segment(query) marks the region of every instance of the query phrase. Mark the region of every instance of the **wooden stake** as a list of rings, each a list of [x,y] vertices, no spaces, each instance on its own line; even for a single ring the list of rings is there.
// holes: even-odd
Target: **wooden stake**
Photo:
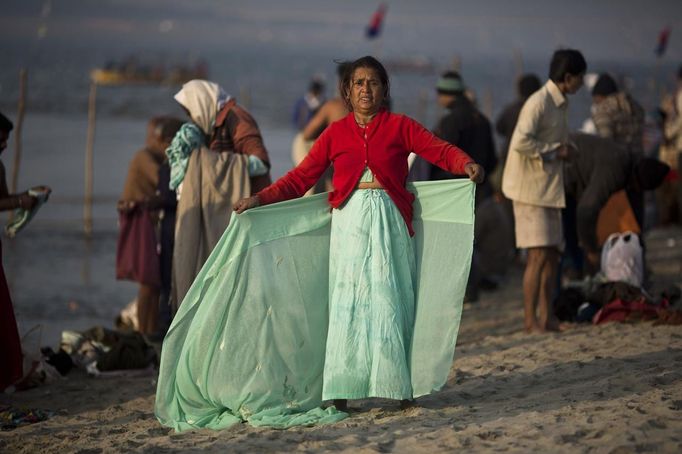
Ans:
[[[84,208],[84,232],[86,237],[90,237],[92,233],[93,222],[92,217],[93,189],[93,155],[95,134],[96,112],[96,82],[92,81],[90,87],[88,110],[88,125],[85,158],[85,185]]]

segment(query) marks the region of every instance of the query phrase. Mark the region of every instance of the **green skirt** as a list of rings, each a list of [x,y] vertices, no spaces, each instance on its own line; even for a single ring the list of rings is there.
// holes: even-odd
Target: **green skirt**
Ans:
[[[416,271],[414,249],[404,219],[386,191],[378,189],[355,190],[343,208],[333,210],[330,239],[329,302],[329,323],[323,381],[323,399],[357,399],[369,397],[404,399],[413,397],[408,356],[414,321],[415,299],[413,283]]]
[[[286,427],[331,423],[348,416],[332,407],[321,408],[323,397],[389,396],[394,398],[417,397],[439,390],[446,382],[451,367],[473,247],[474,186],[469,180],[447,180],[407,185],[414,194],[414,237],[409,239],[403,219],[382,191],[357,191],[343,209],[330,213],[325,194],[259,207],[234,217],[190,288],[164,339],[156,394],[155,413],[161,423],[180,431],[196,428],[222,429],[245,420],[255,426]],[[346,272],[363,274],[364,285]],[[355,289],[352,293],[343,288],[345,284]]]

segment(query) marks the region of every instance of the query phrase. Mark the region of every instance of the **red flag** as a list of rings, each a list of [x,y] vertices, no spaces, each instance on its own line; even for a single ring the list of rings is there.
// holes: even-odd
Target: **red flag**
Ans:
[[[659,57],[663,56],[666,50],[669,38],[671,31],[671,27],[665,27],[659,34],[657,46],[655,50],[656,55]]]
[[[381,3],[378,8],[376,12],[373,14],[369,24],[366,30],[366,36],[370,39],[376,38],[380,34],[383,23],[384,18],[387,8],[385,4]]]

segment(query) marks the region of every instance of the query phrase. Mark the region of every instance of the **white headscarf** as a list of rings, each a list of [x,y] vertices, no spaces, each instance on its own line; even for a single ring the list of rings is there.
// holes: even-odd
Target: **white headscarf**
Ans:
[[[191,119],[196,125],[200,127],[205,134],[210,137],[215,123],[216,115],[231,98],[218,84],[203,80],[191,80],[183,85],[182,89],[173,97],[190,112]]]

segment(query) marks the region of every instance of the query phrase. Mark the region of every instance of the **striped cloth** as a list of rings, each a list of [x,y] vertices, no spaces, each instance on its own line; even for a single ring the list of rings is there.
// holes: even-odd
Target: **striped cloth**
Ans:
[[[170,145],[165,151],[166,155],[168,156],[171,173],[169,185],[170,189],[175,190],[182,182],[185,176],[190,155],[192,151],[200,147],[204,142],[205,138],[203,133],[199,127],[193,123],[184,123],[176,134]]]

